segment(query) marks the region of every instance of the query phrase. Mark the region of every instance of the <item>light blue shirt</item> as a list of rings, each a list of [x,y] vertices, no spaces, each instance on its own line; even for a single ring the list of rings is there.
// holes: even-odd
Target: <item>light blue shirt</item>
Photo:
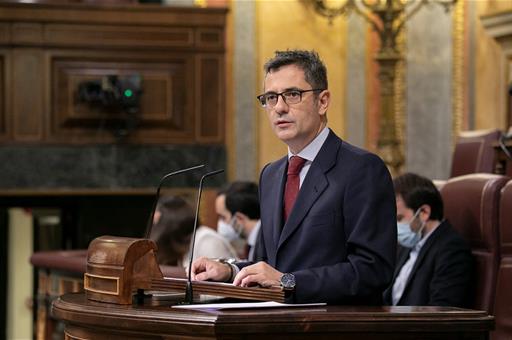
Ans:
[[[299,188],[301,187],[304,180],[308,172],[311,165],[327,138],[329,133],[329,127],[325,127],[305,148],[295,155],[307,160],[306,161],[299,175],[300,177],[300,181]],[[294,155],[288,147],[288,159]]]

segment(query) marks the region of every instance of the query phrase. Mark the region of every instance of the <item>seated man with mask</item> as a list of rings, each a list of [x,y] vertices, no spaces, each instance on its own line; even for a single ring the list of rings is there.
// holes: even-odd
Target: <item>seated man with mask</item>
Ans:
[[[260,210],[257,184],[247,181],[237,181],[229,184],[219,192],[215,202],[215,206],[218,217],[218,226],[217,230],[219,234],[231,242],[237,251],[239,257],[243,259],[254,260],[255,256],[254,251],[260,228]]]
[[[465,241],[443,216],[443,204],[441,195],[431,180],[413,173],[407,173],[394,179],[393,183],[396,196],[398,237],[399,247],[397,260],[392,284],[384,293],[384,300],[387,305],[424,305],[470,307],[473,293],[472,287],[473,277],[473,260],[471,252]]]

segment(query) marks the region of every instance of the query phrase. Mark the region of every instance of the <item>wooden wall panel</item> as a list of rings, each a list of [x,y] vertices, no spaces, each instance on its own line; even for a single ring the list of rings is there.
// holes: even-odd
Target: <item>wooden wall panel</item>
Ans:
[[[115,75],[120,77],[137,74],[141,76],[143,93],[140,98],[140,109],[137,128],[132,135],[128,136],[128,140],[134,142],[164,143],[169,142],[185,142],[194,139],[193,93],[187,90],[193,83],[193,66],[188,55],[173,56],[169,55],[150,58],[146,54],[141,61],[141,54],[124,54],[122,60],[114,53],[100,53],[92,52],[85,56],[79,57],[66,56],[64,51],[57,56],[50,57],[52,98],[48,136],[50,140],[78,142],[115,141],[112,129],[116,128],[118,120],[126,116],[116,112],[111,112],[99,106],[90,105],[79,100],[78,89],[81,83],[101,80],[104,76]]]
[[[6,99],[7,97],[6,93],[7,75],[7,65],[6,54],[0,51],[0,141],[6,139],[7,135],[7,121],[6,117],[7,103]]]
[[[53,24],[46,26],[45,33],[45,41],[50,44],[55,44],[71,46],[90,46],[97,48],[101,46],[116,47],[122,47],[130,49],[137,47],[153,48],[172,47],[191,47],[194,43],[194,30],[190,28],[145,27],[125,26],[89,25],[79,25]]]
[[[18,143],[75,144],[106,144],[120,141],[119,134],[130,114],[117,108],[108,109],[80,102],[78,92],[80,84],[112,75],[121,77],[136,74],[142,78],[142,93],[136,127],[122,142],[138,144],[224,143],[225,77],[225,9],[182,8],[156,5],[130,5],[124,6],[23,3],[4,3],[0,2],[0,50],[4,49],[13,59],[6,85],[11,92],[12,104],[5,112],[7,122],[10,118],[13,123],[4,124],[4,130],[12,127],[10,142]]]
[[[198,71],[196,84],[199,84],[197,90],[197,98],[201,98],[201,100],[196,100],[197,104],[197,112],[198,120],[197,129],[198,139],[204,142],[220,142],[220,136],[224,136],[224,109],[225,105],[223,96],[224,90],[223,86],[224,82],[223,76],[224,70],[222,59],[215,55],[202,55],[198,57]]]
[[[14,141],[29,142],[35,142],[43,140],[44,95],[43,78],[44,80],[43,63],[43,51],[36,49],[14,49],[12,52],[12,75],[11,79],[12,89],[12,103],[13,137]]]

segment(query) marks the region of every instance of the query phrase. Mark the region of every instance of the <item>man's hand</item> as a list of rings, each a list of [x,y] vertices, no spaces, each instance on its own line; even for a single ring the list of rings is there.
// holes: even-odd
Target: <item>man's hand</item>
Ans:
[[[279,286],[281,277],[283,274],[264,262],[258,262],[258,263],[245,267],[237,274],[233,282],[234,285],[246,287],[249,286],[253,286],[257,284],[264,287]]]
[[[231,279],[231,269],[229,264],[223,263],[209,259],[205,257],[200,257],[192,263],[191,274],[191,279],[198,281],[204,281],[208,280],[226,282]]]

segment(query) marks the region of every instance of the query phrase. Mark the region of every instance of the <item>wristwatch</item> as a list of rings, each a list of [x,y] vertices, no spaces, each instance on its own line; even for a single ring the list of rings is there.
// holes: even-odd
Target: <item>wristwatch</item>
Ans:
[[[281,276],[280,280],[280,283],[282,288],[290,290],[294,288],[296,284],[295,277],[293,274],[289,273],[285,273]]]
[[[232,258],[217,258],[219,259],[215,259],[215,261],[225,264],[229,267],[230,271],[229,277],[227,282],[232,282],[236,273],[235,272],[235,267],[236,259]]]

